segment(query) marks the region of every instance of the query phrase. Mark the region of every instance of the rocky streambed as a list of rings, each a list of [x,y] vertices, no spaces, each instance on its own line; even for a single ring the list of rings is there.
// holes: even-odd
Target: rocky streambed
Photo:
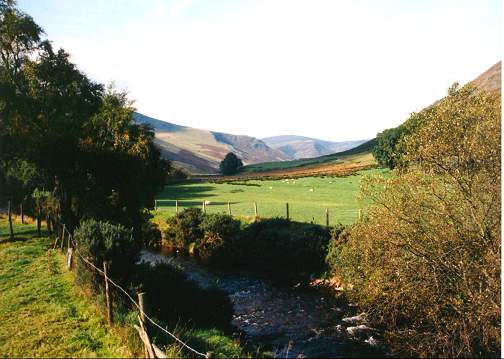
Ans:
[[[169,252],[161,253],[143,251],[140,260],[151,263],[164,262],[184,271],[189,278],[203,287],[216,286],[229,295],[234,307],[234,314],[232,323],[237,329],[236,334],[249,349],[258,348],[269,351],[277,358],[320,357],[351,357],[378,356],[383,354],[376,340],[376,333],[366,325],[365,317],[356,315],[354,308],[344,305],[330,296],[324,296],[319,291],[304,289],[300,287],[279,287],[271,285],[252,275],[244,273],[236,274],[222,273],[211,271],[197,263],[192,259]]]

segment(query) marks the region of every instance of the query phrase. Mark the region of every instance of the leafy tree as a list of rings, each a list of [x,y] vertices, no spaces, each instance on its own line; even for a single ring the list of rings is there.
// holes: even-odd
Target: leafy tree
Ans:
[[[12,178],[11,173],[18,172],[16,163],[23,161],[36,168],[37,181],[24,189],[24,194],[32,194],[34,187],[49,190],[52,198],[58,202],[51,214],[60,218],[71,229],[75,228],[82,217],[94,217],[98,219],[114,221],[135,229],[135,234],[139,234],[144,220],[143,209],[152,205],[155,192],[162,185],[170,163],[161,159],[159,151],[154,147],[154,133],[150,127],[134,123],[132,115],[134,109],[126,93],[120,93],[90,80],[69,61],[69,55],[63,50],[54,51],[49,42],[42,39],[43,31],[29,16],[16,9],[13,1],[2,1],[0,8],[0,96],[0,183],[5,184]]]
[[[221,174],[226,175],[233,175],[237,173],[242,169],[243,165],[242,161],[234,154],[235,153],[229,152],[221,162],[219,167],[220,169]]]
[[[500,190],[501,154],[501,111],[500,94],[477,93],[470,85],[460,89],[454,86],[447,97],[423,113],[415,132],[401,139],[404,152],[401,159],[409,165],[389,179],[378,178],[370,179],[365,185],[366,194],[374,202],[365,218],[354,226],[346,240],[329,261],[347,284],[352,284],[354,289],[348,293],[369,311],[372,319],[386,328],[386,337],[398,352],[423,356],[497,356],[500,349],[500,292],[501,194]]]

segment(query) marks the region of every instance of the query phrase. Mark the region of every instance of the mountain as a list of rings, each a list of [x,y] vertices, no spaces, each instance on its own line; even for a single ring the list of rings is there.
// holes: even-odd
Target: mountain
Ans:
[[[480,90],[491,92],[501,92],[501,60],[495,64],[486,71],[471,82],[474,85]]]
[[[290,158],[296,159],[313,158],[347,150],[355,147],[367,141],[367,140],[336,142],[326,141],[302,136],[287,135],[277,136],[261,139],[272,148],[280,151]]]
[[[171,160],[175,165],[184,168],[192,173],[217,173],[220,162],[228,152],[234,152],[246,165],[260,162],[283,161],[291,158],[277,150],[273,149],[262,141],[253,137],[216,132],[188,127],[166,122],[135,112],[133,117],[137,123],[148,124],[152,126],[155,131],[155,141],[164,157]]]

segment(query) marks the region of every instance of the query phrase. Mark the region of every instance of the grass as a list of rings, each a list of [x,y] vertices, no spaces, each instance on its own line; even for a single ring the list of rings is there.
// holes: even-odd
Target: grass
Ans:
[[[88,298],[78,292],[73,283],[73,274],[65,269],[64,258],[58,251],[48,250],[52,242],[47,238],[33,238],[36,228],[33,224],[22,225],[15,223],[16,242],[6,242],[8,235],[8,220],[1,218],[0,225],[0,306],[0,357],[126,357],[131,356],[127,348],[122,342],[120,335],[106,326],[104,321]]]
[[[35,223],[21,224],[19,219],[14,219],[15,241],[9,241],[9,230],[7,218],[0,218],[0,296],[0,357],[131,357],[137,355],[138,339],[134,345],[136,351],[132,354],[126,338],[135,330],[117,325],[112,328],[107,326],[104,317],[93,298],[87,297],[74,283],[74,274],[65,269],[65,256],[58,250],[52,250],[52,241],[44,230],[41,238],[36,238],[36,227]],[[239,344],[217,329],[197,328],[188,326],[181,328],[176,324],[170,324],[167,328],[173,328],[180,337],[201,352],[213,351],[218,357],[251,357]],[[169,357],[184,358],[190,356],[186,350],[175,344],[169,344],[163,347]],[[136,322],[136,313],[129,313],[134,317]],[[136,331],[132,334],[136,338]]]
[[[243,173],[249,173],[269,171],[291,169],[308,166],[324,164],[326,165],[333,164],[338,164],[343,165],[346,163],[354,163],[359,161],[369,163],[375,163],[370,151],[375,142],[371,140],[353,149],[333,154],[321,156],[313,158],[285,161],[267,162],[248,165],[243,168]]]
[[[339,222],[345,224],[351,224],[359,217],[359,209],[365,208],[366,203],[359,201],[358,196],[361,180],[363,176],[386,173],[386,170],[378,169],[360,171],[354,175],[345,177],[307,177],[290,180],[252,180],[239,182],[221,183],[200,182],[169,185],[157,196],[158,206],[155,216],[155,221],[163,222],[169,217],[175,214],[175,200],[179,200],[179,209],[186,207],[202,207],[202,201],[211,201],[206,207],[207,213],[227,212],[227,202],[231,203],[232,214],[247,220],[252,220],[254,216],[254,202],[258,203],[258,216],[265,217],[286,216],[286,202],[289,203],[290,218],[296,221],[325,224],[325,210],[329,208],[330,223],[335,224]]]

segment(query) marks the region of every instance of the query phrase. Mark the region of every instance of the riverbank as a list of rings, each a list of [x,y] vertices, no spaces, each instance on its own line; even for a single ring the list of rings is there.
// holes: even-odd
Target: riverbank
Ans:
[[[36,238],[36,227],[34,223],[22,224],[18,221],[14,222],[15,241],[9,241],[8,220],[0,217],[0,300],[0,357],[137,357],[142,355],[143,351],[134,329],[118,324],[111,327],[106,324],[103,307],[99,307],[93,298],[74,285],[74,274],[66,269],[65,256],[58,250],[52,250],[52,241],[43,230],[43,238]],[[189,344],[203,352],[212,351],[219,357],[251,357],[252,355],[243,350],[238,340],[234,340],[220,330],[213,328],[198,328],[192,323],[169,323],[169,327]],[[162,348],[170,357],[183,358],[191,356],[172,341]],[[24,219],[31,222],[29,218]]]
[[[347,329],[357,327],[355,322],[342,320],[357,314],[357,308],[315,289],[307,289],[302,286],[292,286],[286,287],[274,286],[249,273],[225,273],[213,271],[201,266],[188,257],[172,254],[163,254],[144,250],[141,257],[143,261],[151,263],[166,263],[184,271],[189,278],[203,287],[216,286],[228,295],[234,307],[233,324],[237,329],[235,335],[251,353],[258,349],[271,353],[273,357],[296,358],[301,355],[307,357],[375,357],[383,354],[383,350],[376,344],[376,334],[371,330],[356,332],[352,336]]]

